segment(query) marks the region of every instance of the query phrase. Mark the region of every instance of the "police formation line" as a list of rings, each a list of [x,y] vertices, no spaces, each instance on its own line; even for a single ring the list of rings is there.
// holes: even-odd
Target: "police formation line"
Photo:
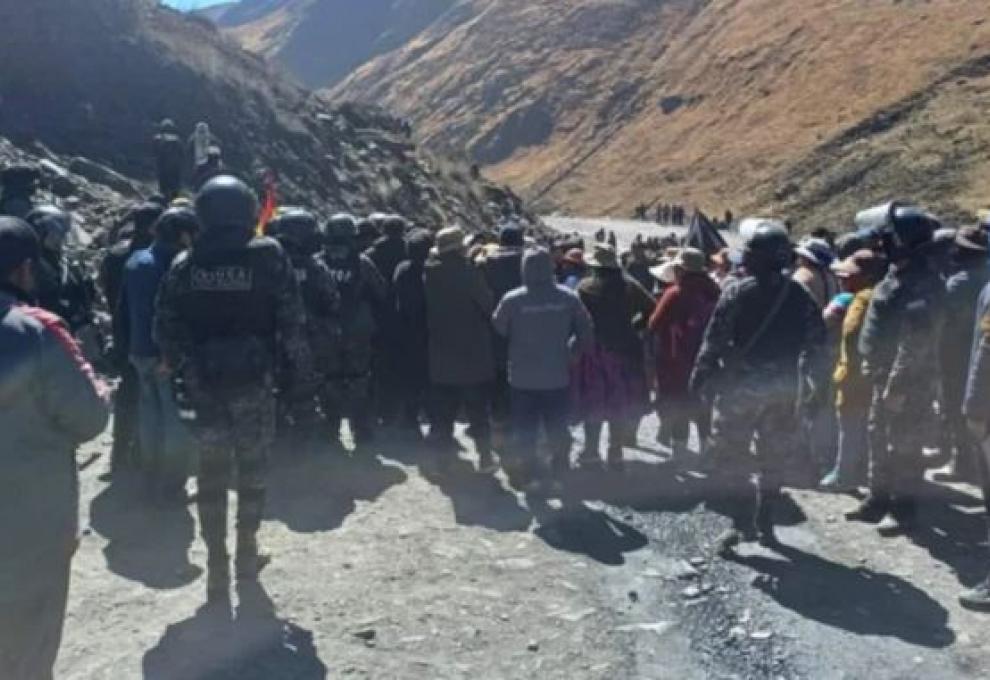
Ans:
[[[817,485],[840,493],[867,487],[867,497],[848,519],[876,523],[882,537],[912,531],[929,457],[922,448],[934,422],[949,473],[986,489],[990,376],[990,300],[987,229],[978,225],[951,231],[915,205],[895,203],[862,212],[850,232],[793,243],[784,224],[751,218],[739,225],[740,250],[708,253],[688,247],[649,250],[639,238],[629,254],[573,236],[546,236],[506,215],[496,231],[472,235],[455,226],[431,232],[394,215],[334,216],[324,223],[303,207],[281,209],[258,236],[258,198],[244,182],[221,174],[205,181],[193,200],[141,204],[132,212],[130,232],[108,247],[93,286],[64,248],[73,218],[57,207],[16,204],[0,221],[0,423],[11,448],[4,455],[3,495],[17,505],[1,519],[6,549],[0,561],[0,651],[6,668],[50,668],[58,645],[77,528],[75,449],[107,427],[109,390],[84,358],[75,336],[89,323],[98,297],[112,310],[113,340],[103,372],[115,375],[112,473],[115,480],[142,480],[155,503],[186,503],[190,463],[196,461],[196,502],[208,555],[207,598],[227,599],[232,578],[252,582],[270,560],[256,541],[265,506],[265,473],[272,448],[365,456],[378,436],[416,449],[428,474],[444,475],[459,453],[454,424],[463,412],[483,475],[503,467],[512,486],[534,496],[554,495],[571,466],[622,476],[626,449],[636,444],[641,419],[652,409],[661,419],[657,439],[675,465],[705,471],[733,523],[717,542],[725,553],[744,540],[775,546],[775,514],[784,485]],[[227,489],[234,479],[238,497],[233,560],[227,550]],[[966,606],[990,609],[990,582],[960,595]],[[574,459],[571,426],[578,423],[584,436]],[[688,448],[692,429],[702,445]]]

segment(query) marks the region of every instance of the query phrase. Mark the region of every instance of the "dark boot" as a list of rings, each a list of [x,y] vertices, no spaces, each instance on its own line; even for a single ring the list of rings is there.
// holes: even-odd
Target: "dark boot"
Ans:
[[[879,523],[889,511],[891,503],[889,495],[885,493],[876,492],[872,492],[869,496],[861,502],[857,508],[845,514],[846,519],[852,521],[857,521],[874,524]]]
[[[916,522],[916,503],[913,498],[902,496],[894,499],[890,505],[889,511],[879,524],[877,530],[882,536],[889,537],[903,534],[912,530]]]
[[[773,491],[761,491],[758,497],[755,521],[756,530],[759,543],[765,547],[776,547],[779,543],[775,534],[773,516],[775,506],[779,498],[779,492]]]
[[[235,563],[236,573],[238,581],[256,581],[260,573],[271,561],[271,556],[259,550],[255,531],[239,531],[238,536]]]
[[[208,544],[207,575],[207,601],[213,603],[230,599],[230,560],[225,545],[212,546]]]
[[[207,602],[216,602],[229,599],[230,577],[230,561],[226,546],[227,513],[226,490],[225,487],[219,499],[216,493],[200,491],[198,498],[198,511],[202,536],[207,548]]]
[[[755,523],[756,511],[754,504],[754,498],[749,488],[731,489],[726,498],[726,513],[732,521],[732,527],[721,534],[716,538],[715,547],[717,553],[724,557],[730,554],[734,548],[742,542],[749,542],[757,540],[758,536]]]
[[[585,423],[584,427],[585,439],[578,461],[580,468],[600,468],[602,464],[602,460],[599,450],[602,428],[602,423]]]

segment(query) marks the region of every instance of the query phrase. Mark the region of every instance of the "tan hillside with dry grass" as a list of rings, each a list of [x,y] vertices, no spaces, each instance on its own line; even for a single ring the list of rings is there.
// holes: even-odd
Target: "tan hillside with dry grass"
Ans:
[[[857,204],[895,194],[921,197],[954,214],[971,211],[990,200],[987,115],[990,96],[990,4],[982,0],[560,0],[474,0],[460,4],[402,48],[366,64],[328,94],[335,98],[374,101],[413,117],[427,142],[465,150],[489,167],[488,173],[520,188],[546,205],[578,213],[628,213],[639,201],[676,200],[714,209],[794,210],[810,224],[845,221]]]

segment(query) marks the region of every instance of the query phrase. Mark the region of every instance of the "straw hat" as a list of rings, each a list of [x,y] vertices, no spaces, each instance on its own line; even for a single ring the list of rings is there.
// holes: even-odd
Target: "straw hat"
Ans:
[[[439,231],[436,235],[436,243],[433,249],[437,255],[441,255],[453,252],[463,252],[464,247],[465,233],[460,227],[448,227]]]
[[[615,249],[611,245],[596,243],[591,256],[587,258],[587,263],[592,267],[604,269],[620,269]]]
[[[706,259],[704,253],[699,250],[694,248],[687,247],[680,250],[672,263],[687,272],[696,273],[704,273],[706,269]]]

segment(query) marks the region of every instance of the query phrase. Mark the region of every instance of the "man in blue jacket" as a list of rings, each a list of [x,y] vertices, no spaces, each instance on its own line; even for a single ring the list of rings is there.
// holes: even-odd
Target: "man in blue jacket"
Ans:
[[[34,266],[41,250],[34,230],[19,218],[1,217],[0,222],[0,429],[4,434],[4,445],[0,451],[0,496],[5,500],[0,518],[0,576],[0,675],[6,678],[50,678],[60,643],[67,599],[70,561],[77,544],[78,518],[78,487],[75,448],[101,433],[109,419],[104,387],[97,381],[64,323],[54,314],[33,306]]]
[[[115,316],[115,337],[122,346],[117,349],[127,354],[139,379],[139,436],[142,465],[152,499],[163,501],[185,502],[184,488],[189,468],[190,437],[179,417],[179,412],[173,393],[170,374],[162,364],[161,353],[153,334],[155,304],[161,282],[176,256],[190,246],[199,229],[195,214],[187,208],[173,208],[162,214],[156,223],[154,241],[150,247],[135,251],[126,263]]]
[[[569,399],[569,370],[572,351],[585,349],[593,342],[593,330],[590,315],[576,294],[565,287],[556,284],[552,259],[547,250],[529,250],[522,259],[522,286],[507,293],[498,306],[493,317],[495,329],[508,342],[508,378],[511,390],[512,430],[515,451],[534,489],[539,486],[541,475],[536,453],[540,425],[545,429],[550,448],[553,471],[558,474],[568,469],[571,440],[567,426]]]

